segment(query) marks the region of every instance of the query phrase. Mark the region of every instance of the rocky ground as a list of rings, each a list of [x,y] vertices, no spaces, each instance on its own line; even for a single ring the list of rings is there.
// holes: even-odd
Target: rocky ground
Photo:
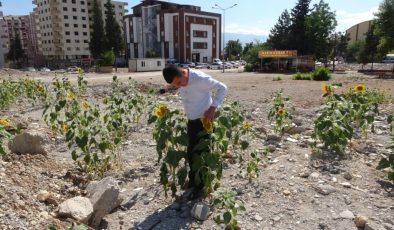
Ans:
[[[353,221],[354,216],[364,216],[368,218],[368,228],[376,230],[394,230],[394,185],[387,180],[384,172],[375,169],[382,155],[387,151],[385,147],[389,139],[389,130],[384,119],[386,115],[394,112],[393,100],[389,100],[381,109],[382,113],[375,123],[377,131],[366,139],[360,137],[353,140],[344,158],[327,154],[315,155],[309,147],[312,124],[321,103],[321,82],[305,81],[291,81],[289,75],[281,75],[283,81],[272,81],[274,74],[239,73],[234,70],[223,74],[218,71],[206,71],[211,75],[227,84],[230,90],[228,101],[240,101],[243,110],[260,136],[252,144],[252,148],[262,151],[267,146],[273,151],[260,163],[261,175],[250,182],[240,174],[241,166],[227,161],[221,188],[228,191],[233,189],[237,194],[237,198],[245,203],[246,211],[239,213],[238,219],[242,229],[309,229],[340,230],[357,229]],[[59,217],[59,208],[63,213],[66,208],[75,204],[85,205],[85,196],[94,203],[92,208],[96,209],[98,204],[104,204],[104,196],[101,187],[88,182],[89,178],[79,175],[67,149],[62,139],[53,135],[41,120],[42,107],[31,107],[25,101],[6,111],[0,111],[0,117],[8,117],[16,124],[28,131],[33,130],[32,136],[40,136],[46,143],[43,154],[10,154],[9,158],[0,161],[0,229],[45,229],[52,225],[62,229],[73,224],[74,220],[65,216]],[[215,224],[212,218],[220,212],[215,209],[206,221],[198,221],[192,218],[190,213],[195,201],[177,203],[166,197],[159,183],[159,171],[151,127],[144,125],[131,135],[123,145],[124,169],[118,172],[112,172],[107,175],[113,177],[106,180],[116,184],[111,188],[110,205],[120,203],[110,214],[104,216],[98,229],[224,229]],[[282,87],[286,95],[290,96],[296,110],[294,122],[300,129],[290,131],[281,141],[269,134],[272,127],[266,119],[272,92]],[[394,96],[394,81],[376,79],[372,76],[366,76],[353,72],[335,75],[331,83],[342,83],[344,91],[358,83],[364,83],[369,88],[378,88],[386,91],[388,96]],[[158,88],[165,86],[159,72],[131,74],[118,72],[119,79],[126,79],[130,76],[140,83],[152,85]],[[92,87],[89,92],[98,93],[108,91],[111,75],[86,74]],[[161,97],[176,106],[180,106],[179,97],[175,94],[166,94]],[[44,76],[37,74],[33,77],[49,82],[52,75]],[[76,196],[81,196],[66,207],[63,202]],[[77,213],[83,219],[84,211]],[[19,73],[14,74],[25,77]]]

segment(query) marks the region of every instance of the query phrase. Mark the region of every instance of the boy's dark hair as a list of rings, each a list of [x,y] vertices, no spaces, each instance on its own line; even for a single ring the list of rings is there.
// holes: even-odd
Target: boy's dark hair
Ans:
[[[181,72],[178,68],[178,67],[174,65],[170,65],[170,66],[165,67],[162,72],[165,80],[168,84],[171,84],[173,81],[175,77],[177,77],[181,76],[182,73]]]

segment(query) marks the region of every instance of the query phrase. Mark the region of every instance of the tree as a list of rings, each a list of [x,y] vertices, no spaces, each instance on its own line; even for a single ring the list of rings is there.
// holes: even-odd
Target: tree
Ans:
[[[106,50],[106,44],[107,44],[105,35],[104,30],[102,15],[102,12],[99,5],[98,4],[97,0],[94,0],[93,3],[93,11],[92,9],[93,15],[92,32],[89,46],[91,54],[95,59],[100,58],[100,57]]]
[[[338,43],[336,49],[337,47],[337,56],[343,57],[346,61],[346,56],[348,48],[348,43],[350,40],[350,35],[348,34],[339,32],[337,35],[338,39]]]
[[[357,41],[353,43],[349,45],[348,45],[346,53],[346,61],[351,63],[354,62],[358,62],[358,64],[360,60],[360,56],[365,55],[361,53],[364,48],[365,42],[363,41]]]
[[[305,41],[307,41],[306,26],[305,27],[307,17],[310,11],[309,6],[311,0],[298,0],[297,4],[296,5],[291,11],[291,23],[289,37],[289,48],[292,49],[297,50],[299,54],[303,55],[308,54],[310,54],[308,47],[310,45]]]
[[[104,5],[106,10],[105,11],[106,18],[105,21],[105,25],[106,39],[108,43],[108,49],[113,49],[114,52],[116,56],[119,56],[124,47],[122,33],[121,29],[118,23],[115,18],[115,16],[114,5],[109,1],[111,0],[107,0],[107,3]]]
[[[306,19],[305,23],[308,48],[308,54],[314,54],[317,59],[322,59],[326,60],[331,51],[330,42],[330,38],[334,31],[337,25],[337,21],[336,19],[335,12],[331,11],[329,4],[322,0],[317,4],[315,4],[313,9],[310,15]]]
[[[145,58],[156,58],[157,56],[155,50],[151,48],[147,48],[145,54]]]
[[[379,38],[374,32],[374,24],[372,24],[370,28],[366,34],[365,44],[364,46],[364,50],[363,52],[367,61],[372,63],[371,69],[373,69],[373,64],[375,60],[377,51],[377,49],[379,42]]]
[[[12,39],[9,51],[7,55],[7,59],[11,61],[15,64],[19,61],[24,57],[24,50],[23,50],[19,34],[17,30],[15,30],[14,33],[14,38]]]
[[[389,51],[394,49],[394,21],[393,17],[394,13],[394,0],[384,0],[379,7],[379,8],[378,12],[374,15],[377,17],[375,24],[376,28],[376,33],[380,38],[379,42],[378,49],[380,56],[382,56],[386,55]]]
[[[267,43],[272,49],[277,49],[279,50],[288,49],[289,45],[289,35],[290,31],[291,19],[290,15],[286,9],[281,15],[278,20],[278,21],[272,29],[271,29]]]
[[[268,44],[266,43],[262,43],[258,41],[254,42],[256,43],[250,43],[250,45],[247,51],[244,55],[244,60],[253,65],[258,65],[260,61],[259,57],[258,56],[258,52],[261,50],[268,50],[269,48]]]
[[[242,45],[239,40],[239,39],[235,40],[229,40],[226,45],[225,50],[226,53],[228,58],[231,60],[235,60],[237,56],[238,57],[241,54],[242,50]]]

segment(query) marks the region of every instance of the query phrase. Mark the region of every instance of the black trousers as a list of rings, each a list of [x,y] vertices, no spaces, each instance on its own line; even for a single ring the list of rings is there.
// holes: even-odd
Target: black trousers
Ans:
[[[195,181],[196,174],[193,170],[192,168],[193,162],[193,158],[196,154],[200,155],[204,152],[210,149],[208,147],[207,150],[196,150],[194,149],[196,145],[200,142],[200,140],[209,138],[209,134],[203,135],[199,135],[203,130],[204,132],[204,128],[200,119],[195,119],[197,120],[189,120],[187,124],[188,145],[187,152],[188,158],[188,162],[190,169],[188,177],[189,177],[189,182],[188,186],[189,188],[194,187],[201,189],[203,188],[202,177],[199,175],[201,183],[197,184]]]

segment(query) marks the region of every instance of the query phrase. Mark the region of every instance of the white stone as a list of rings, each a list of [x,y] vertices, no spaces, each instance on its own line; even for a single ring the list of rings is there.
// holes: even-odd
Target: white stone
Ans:
[[[341,218],[346,219],[353,219],[355,217],[353,213],[351,211],[347,210],[344,211],[339,214]]]
[[[210,206],[202,202],[199,202],[194,205],[191,211],[191,214],[193,218],[203,221],[207,220],[208,217],[210,213]]]
[[[24,132],[15,136],[9,143],[8,146],[11,152],[19,154],[40,154],[47,155],[48,153],[48,147],[49,139],[42,129],[30,129],[32,130],[27,130]]]
[[[67,200],[60,204],[58,213],[60,217],[70,217],[76,220],[85,224],[87,224],[90,217],[93,212],[93,207],[89,199],[85,197],[78,196]]]

